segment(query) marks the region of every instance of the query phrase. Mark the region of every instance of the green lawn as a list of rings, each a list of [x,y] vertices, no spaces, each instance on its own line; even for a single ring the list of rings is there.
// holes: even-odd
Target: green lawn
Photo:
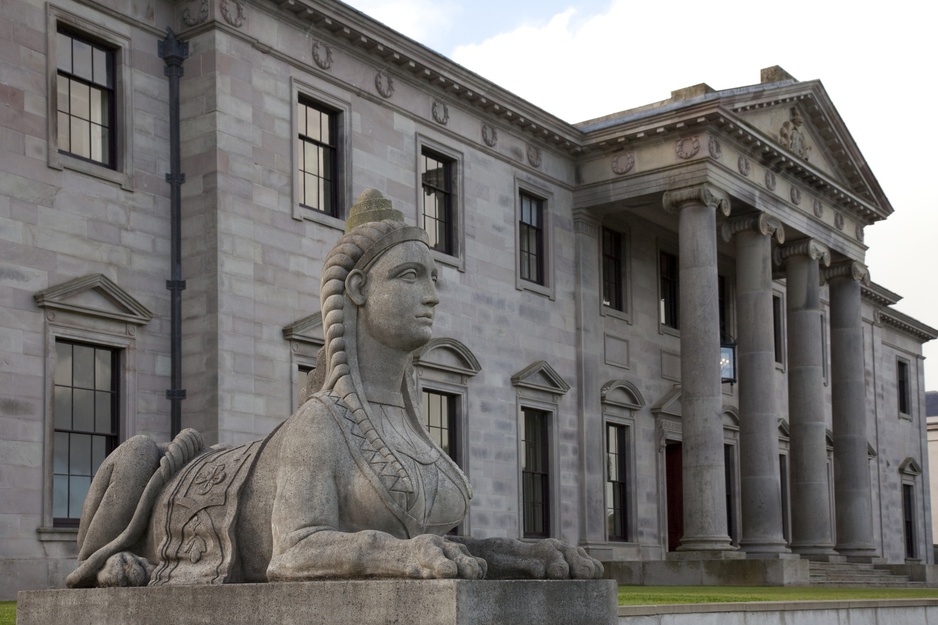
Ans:
[[[3,602],[0,602],[0,625],[15,625],[16,616],[15,612],[16,604],[14,601],[7,601]]]
[[[618,590],[618,605],[631,605],[736,602],[785,601],[862,600],[867,599],[900,599],[917,598],[938,599],[938,589],[891,589],[847,588],[783,587],[666,587],[620,586]]]

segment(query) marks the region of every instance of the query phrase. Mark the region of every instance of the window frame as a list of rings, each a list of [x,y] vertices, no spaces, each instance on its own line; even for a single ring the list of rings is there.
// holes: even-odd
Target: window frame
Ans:
[[[552,451],[554,437],[553,426],[553,411],[525,403],[520,407],[518,424],[519,458],[519,470],[520,474],[519,491],[521,505],[519,517],[521,537],[525,539],[540,539],[552,537],[555,529],[553,509],[556,499],[554,495],[555,485],[554,473],[555,469],[554,455]],[[526,473],[542,475],[545,483],[541,487],[541,494],[546,501],[543,505],[543,532],[528,531],[527,502]],[[526,471],[525,466],[528,456],[525,434],[528,429],[526,425],[529,416],[534,417],[541,423],[543,438],[540,451],[547,466],[541,471]]]
[[[104,15],[99,15],[100,20],[91,22],[59,8],[49,5],[47,17],[47,164],[51,169],[76,171],[119,185],[124,189],[134,190],[134,147],[132,69],[130,61],[133,57],[132,39],[127,26]],[[111,132],[114,136],[111,142],[115,153],[110,163],[106,164],[63,152],[59,150],[58,106],[58,36],[61,29],[79,38],[110,49],[113,63],[113,112],[114,123]]]
[[[896,405],[898,414],[901,418],[912,419],[912,369],[911,362],[897,355],[896,360]],[[901,376],[904,368],[906,376]]]
[[[415,188],[416,192],[414,217],[417,224],[424,227],[424,202],[426,197],[423,191],[422,168],[424,154],[428,153],[435,158],[445,160],[450,165],[449,181],[451,185],[450,205],[451,222],[449,236],[451,237],[452,249],[450,253],[431,247],[431,254],[436,262],[457,268],[461,273],[465,271],[465,224],[464,161],[464,153],[428,135],[418,133],[416,137],[416,160],[415,173],[416,179]]]
[[[633,512],[634,506],[633,497],[634,489],[633,478],[634,480],[632,429],[631,424],[607,418],[604,422],[604,496],[606,525],[605,523],[606,538],[607,542],[631,542],[634,534]],[[619,470],[625,473],[624,479],[618,480],[612,480],[610,476],[610,470],[609,432],[611,428],[622,431],[622,440],[618,441],[622,446],[622,450],[617,453],[619,457]],[[613,488],[624,490],[620,495],[620,499],[624,502],[622,510],[624,533],[614,535],[610,530],[611,514],[615,516],[614,507],[610,502],[610,484],[617,484]]]
[[[631,285],[630,274],[631,270],[630,253],[630,233],[628,229],[615,226],[603,225],[600,229],[598,249],[599,255],[600,291],[599,295],[601,315],[615,317],[631,323]],[[607,232],[617,235],[620,248],[620,254],[618,260],[618,285],[621,301],[619,307],[606,304],[606,261],[608,257],[605,252],[605,236]]]
[[[75,385],[73,374],[70,384],[62,384],[56,379],[52,380],[53,396],[53,404],[57,409],[58,403],[57,398],[59,388],[68,388],[73,394],[76,390],[91,391],[93,399],[92,418],[95,424],[91,429],[83,431],[75,428],[73,420],[68,428],[58,427],[60,419],[54,408],[52,416],[53,438],[53,457],[57,456],[57,440],[59,434],[71,435],[76,434],[105,439],[104,458],[114,451],[121,440],[119,421],[121,400],[120,389],[121,355],[122,350],[107,346],[57,338],[55,342],[55,370],[57,376],[59,366],[58,349],[60,345],[69,345],[73,351],[77,347],[106,352],[110,360],[108,364],[110,369],[107,392],[109,394],[110,430],[106,435],[97,431],[97,393],[104,392],[97,384],[97,378],[91,388]],[[71,463],[69,459],[65,474],[56,471],[56,461],[53,462],[52,508],[52,523],[54,528],[77,528],[79,524],[81,509],[77,510],[78,516],[56,516],[55,503],[58,478],[63,476],[70,482],[71,477],[79,475],[71,472]],[[66,504],[67,512],[71,512],[71,484],[66,489]],[[96,471],[88,475],[90,489],[90,481]],[[73,443],[69,441],[68,448],[71,453]],[[93,455],[88,460],[94,461]],[[74,419],[74,411],[70,416]],[[73,400],[70,404],[74,408]]]
[[[542,188],[536,187],[526,181],[521,181],[516,178],[514,191],[515,213],[514,217],[515,231],[514,245],[515,249],[515,265],[516,289],[534,292],[555,299],[555,288],[553,254],[553,219],[552,214],[553,194]],[[522,195],[540,203],[541,231],[541,262],[542,282],[537,282],[522,277],[522,251],[521,247],[522,227]]]
[[[679,257],[677,253],[672,247],[659,244],[657,251],[656,273],[657,277],[658,324],[660,333],[679,336],[680,332],[680,274]],[[662,259],[666,255],[674,259],[675,278],[665,277],[662,271]],[[665,280],[669,280],[673,287],[668,289],[668,293],[673,292],[673,304],[669,307],[666,301]],[[673,310],[674,325],[668,323],[667,310]]]
[[[352,196],[351,177],[352,170],[350,136],[351,103],[346,100],[295,78],[291,78],[291,133],[290,144],[292,168],[292,204],[293,218],[300,221],[307,220],[344,232],[346,218]],[[301,202],[300,166],[299,157],[300,126],[298,108],[301,98],[323,111],[334,113],[335,150],[334,215],[306,205]]]
[[[341,113],[301,93],[296,102],[297,111],[295,117],[297,125],[297,133],[295,137],[297,144],[297,201],[302,209],[313,211],[332,217],[337,217],[340,211],[338,200],[339,172],[338,168],[339,138],[338,130]],[[332,176],[326,179],[322,165],[316,172],[305,168],[305,160],[301,158],[300,153],[308,145],[321,149],[325,156],[322,161],[328,161]],[[329,199],[325,202],[321,196],[317,199],[322,203],[319,208],[304,202],[311,197],[302,179],[305,174],[327,182],[323,187],[329,190]],[[313,137],[309,132],[309,114],[307,114],[305,133],[302,117],[299,112],[300,106],[318,112],[324,119],[320,127],[320,138]],[[329,139],[322,140],[322,126],[327,126]]]

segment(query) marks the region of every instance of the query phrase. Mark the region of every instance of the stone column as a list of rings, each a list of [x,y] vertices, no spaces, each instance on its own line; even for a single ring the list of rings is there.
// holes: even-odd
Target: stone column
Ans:
[[[830,253],[826,247],[810,238],[775,248],[776,263],[784,265],[787,281],[788,392],[790,432],[792,551],[806,555],[832,555],[831,513],[828,482],[823,379],[823,355],[819,289],[820,285],[819,263],[830,265]]]
[[[778,410],[775,389],[776,367],[774,343],[772,281],[772,237],[780,244],[784,242],[784,231],[779,221],[762,213],[725,220],[722,227],[722,238],[729,243],[735,236],[736,250],[736,269],[737,351],[740,422],[740,474],[742,521],[740,545],[749,555],[772,556],[789,552],[783,532],[778,437]]]
[[[708,184],[665,192],[663,202],[665,211],[679,214],[679,312],[681,359],[682,455],[683,466],[684,534],[678,551],[720,551],[733,549],[727,530],[722,415],[723,406],[721,381],[716,230],[716,209],[729,214],[729,200],[724,194]]]
[[[870,558],[874,555],[870,477],[869,472],[865,373],[861,308],[861,283],[869,283],[869,271],[859,262],[847,261],[833,265],[824,272],[830,291],[831,382],[834,450],[834,476],[837,540],[836,549],[840,554],[856,558]]]

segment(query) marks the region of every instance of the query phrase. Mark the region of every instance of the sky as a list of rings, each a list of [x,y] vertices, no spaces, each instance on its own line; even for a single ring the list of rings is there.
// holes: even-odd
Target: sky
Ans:
[[[938,54],[924,4],[902,0],[866,5],[822,0],[767,3],[743,0],[644,2],[625,0],[347,0],[350,5],[569,123],[574,123],[669,98],[671,91],[703,82],[718,90],[759,83],[760,69],[778,65],[800,81],[820,79],[896,212],[864,231],[871,280],[904,297],[894,308],[938,329],[938,293],[933,276],[938,264],[938,189],[932,189],[932,149],[938,150],[938,139],[926,120],[938,100],[938,86],[932,73]],[[926,344],[925,390],[938,390],[938,339]]]

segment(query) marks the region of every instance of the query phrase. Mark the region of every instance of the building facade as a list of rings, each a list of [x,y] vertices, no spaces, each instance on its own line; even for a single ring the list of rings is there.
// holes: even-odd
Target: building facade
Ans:
[[[429,234],[440,273],[435,338],[415,359],[429,429],[469,476],[475,491],[471,513],[458,531],[479,536],[562,537],[607,562],[661,561],[674,556],[776,558],[807,557],[932,564],[922,349],[938,332],[892,308],[900,297],[869,280],[863,230],[893,211],[819,81],[799,82],[777,67],[763,70],[760,83],[721,92],[701,85],[675,91],[668,100],[572,126],[337,1],[325,0],[164,0],[138,5],[108,0],[15,1],[0,27],[3,107],[0,213],[0,600],[19,590],[59,586],[75,565],[77,523],[91,476],[109,449],[136,433],[168,441],[177,409],[181,426],[199,429],[209,442],[238,443],[263,437],[294,410],[322,340],[318,290],[322,259],[343,231],[345,213],[361,191],[375,187]]]

